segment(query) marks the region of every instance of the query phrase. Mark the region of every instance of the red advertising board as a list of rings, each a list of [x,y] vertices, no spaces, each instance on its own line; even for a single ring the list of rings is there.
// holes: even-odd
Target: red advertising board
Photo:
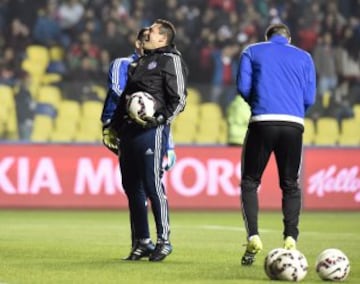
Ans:
[[[0,207],[5,208],[127,208],[127,201],[122,188],[117,158],[101,145],[38,145],[34,144],[14,145],[2,144],[0,148]],[[164,175],[164,182],[167,189],[170,206],[175,209],[240,209],[240,191],[239,187],[241,171],[240,157],[242,149],[233,147],[183,147],[177,146],[177,161],[175,167]],[[305,149],[302,182],[304,190],[304,209],[360,209],[360,181],[359,172],[360,151],[356,149]],[[264,174],[259,194],[260,206],[264,209],[279,209],[281,205],[281,192],[278,186],[278,176],[275,162],[273,156]]]
[[[337,149],[308,148],[305,153],[303,172],[303,179],[304,201],[306,209],[326,209],[330,210],[343,209],[349,209],[360,210],[360,149],[349,148]]]

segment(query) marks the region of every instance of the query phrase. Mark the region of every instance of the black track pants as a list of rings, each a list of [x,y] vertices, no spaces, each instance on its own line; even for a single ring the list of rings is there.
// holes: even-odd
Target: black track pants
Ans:
[[[298,228],[299,218],[301,206],[301,193],[298,182],[299,172],[302,154],[302,139],[303,127],[297,124],[269,122],[250,123],[243,148],[242,157],[241,201],[244,221],[247,231],[248,237],[259,233],[258,230],[258,214],[259,208],[257,192],[262,176],[271,154],[274,153],[276,160],[279,175],[280,185],[282,192],[282,207],[284,228],[283,237],[292,236],[296,241],[299,233]],[[266,191],[266,188],[261,189]]]
[[[148,211],[147,201],[150,200],[151,206],[156,224],[157,238],[160,239],[168,240],[170,231],[169,224],[169,220],[168,203],[164,186],[162,182],[162,177],[163,173],[162,164],[163,158],[166,152],[166,148],[168,141],[170,125],[162,125],[155,128],[148,129],[128,127],[121,138],[120,147],[121,152],[120,157],[120,165],[122,177],[122,184],[128,199],[130,214],[130,219],[132,234],[132,240],[150,238],[147,210]]]

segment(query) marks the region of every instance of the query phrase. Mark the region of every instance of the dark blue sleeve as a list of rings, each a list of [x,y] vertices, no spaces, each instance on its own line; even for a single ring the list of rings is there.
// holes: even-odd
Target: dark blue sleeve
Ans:
[[[108,78],[108,87],[107,96],[105,100],[103,109],[101,117],[101,122],[104,124],[109,124],[112,117],[116,108],[118,102],[125,88],[127,80],[127,74],[128,66],[130,63],[130,58],[118,58],[112,62],[109,69]]]

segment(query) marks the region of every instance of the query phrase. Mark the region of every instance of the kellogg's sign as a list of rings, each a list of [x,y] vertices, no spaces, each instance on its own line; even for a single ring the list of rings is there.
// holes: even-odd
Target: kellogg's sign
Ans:
[[[0,145],[0,207],[37,208],[127,208],[127,201],[122,188],[117,158],[100,145],[27,145]],[[240,184],[241,168],[240,159],[241,149],[232,147],[183,147],[177,146],[177,162],[174,168],[163,177],[167,190],[171,208],[188,209],[240,209]],[[304,200],[303,205],[305,209],[339,209],[356,210],[360,209],[360,149],[317,149],[304,149],[304,160],[301,182]],[[279,209],[281,205],[281,197],[276,166],[273,156],[264,174],[259,193],[260,206],[264,209]]]
[[[303,180],[303,186],[305,193],[305,205],[307,209],[360,209],[360,149],[321,149],[310,148],[305,150],[305,160]]]

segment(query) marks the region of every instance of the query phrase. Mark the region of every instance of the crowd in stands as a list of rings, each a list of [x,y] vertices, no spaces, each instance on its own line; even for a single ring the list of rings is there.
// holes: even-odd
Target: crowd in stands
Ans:
[[[47,67],[47,72],[60,74],[62,79],[58,84],[62,88],[64,97],[80,100],[96,99],[90,88],[91,84],[106,86],[106,81],[109,64],[114,58],[126,56],[132,53],[135,36],[139,28],[149,25],[156,18],[166,18],[174,23],[177,30],[176,45],[183,55],[190,69],[189,84],[196,87],[201,91],[204,101],[216,101],[225,109],[236,95],[235,82],[237,62],[241,51],[247,44],[263,40],[265,28],[271,23],[284,22],[289,26],[292,34],[292,43],[311,53],[317,66],[318,86],[318,102],[307,115],[315,119],[325,115],[335,116],[340,119],[352,116],[352,105],[360,103],[360,0],[162,0],[0,0],[0,84],[12,86],[21,85],[20,91],[24,92],[24,79],[26,75],[22,67],[26,54],[26,48],[30,45],[38,44],[50,48],[56,46],[64,49],[64,57],[56,61],[52,61]],[[21,99],[22,105],[27,104],[28,99]]]

